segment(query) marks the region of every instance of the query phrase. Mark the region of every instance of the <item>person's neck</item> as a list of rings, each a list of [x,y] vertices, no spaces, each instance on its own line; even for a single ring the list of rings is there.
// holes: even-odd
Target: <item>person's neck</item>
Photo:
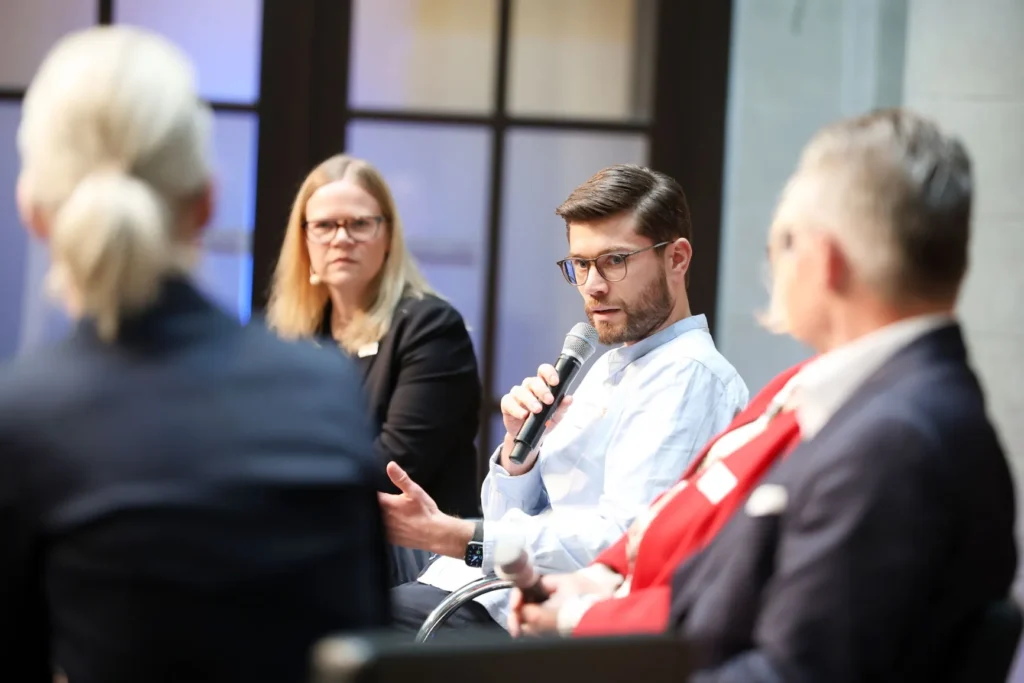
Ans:
[[[345,329],[354,317],[364,310],[361,297],[355,292],[331,288],[329,294],[332,306],[330,323],[333,336],[338,337],[341,331]]]
[[[828,330],[820,343],[814,345],[819,353],[825,353],[893,324],[916,317],[931,315],[944,315],[953,316],[955,304],[917,301],[898,306],[876,300],[870,300],[844,305],[833,313]]]
[[[681,294],[677,295],[674,305],[669,314],[662,323],[650,332],[645,338],[652,336],[663,330],[667,329],[676,323],[688,318],[692,316],[686,292],[684,290]],[[626,342],[623,346],[628,346],[636,342]]]

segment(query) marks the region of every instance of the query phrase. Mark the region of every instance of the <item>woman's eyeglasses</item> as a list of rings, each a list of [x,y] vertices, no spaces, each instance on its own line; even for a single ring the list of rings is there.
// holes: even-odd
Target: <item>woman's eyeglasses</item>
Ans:
[[[328,244],[332,242],[340,229],[344,229],[347,237],[351,240],[357,242],[366,242],[375,238],[379,231],[380,226],[384,221],[384,216],[364,216],[341,219],[306,221],[304,225],[308,241],[320,244]]]
[[[596,268],[601,277],[608,282],[617,282],[623,280],[627,273],[627,259],[632,256],[653,249],[665,246],[671,242],[666,241],[626,253],[608,253],[592,259],[578,258],[569,258],[558,261],[557,263],[566,281],[570,284],[578,287],[585,284],[592,266]]]

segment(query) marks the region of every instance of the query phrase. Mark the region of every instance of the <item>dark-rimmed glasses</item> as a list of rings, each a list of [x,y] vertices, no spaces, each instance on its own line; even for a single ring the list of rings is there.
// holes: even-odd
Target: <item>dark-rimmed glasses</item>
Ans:
[[[384,221],[384,216],[366,216],[338,219],[311,221],[306,221],[304,225],[308,241],[320,244],[328,244],[332,242],[340,229],[344,229],[347,237],[351,240],[357,242],[366,242],[371,240],[378,234],[380,226]]]
[[[634,255],[670,244],[670,242],[666,241],[625,253],[609,253],[590,259],[575,257],[567,258],[556,262],[560,269],[565,279],[569,284],[579,287],[586,283],[591,267],[595,267],[602,278],[608,282],[617,282],[623,280],[627,273],[627,259]]]

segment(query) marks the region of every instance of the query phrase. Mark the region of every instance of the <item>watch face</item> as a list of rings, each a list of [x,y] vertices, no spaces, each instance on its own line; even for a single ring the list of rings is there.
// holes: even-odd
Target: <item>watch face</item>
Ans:
[[[483,563],[483,544],[478,542],[470,542],[467,546],[465,557],[465,562],[468,566],[475,567],[481,567]]]

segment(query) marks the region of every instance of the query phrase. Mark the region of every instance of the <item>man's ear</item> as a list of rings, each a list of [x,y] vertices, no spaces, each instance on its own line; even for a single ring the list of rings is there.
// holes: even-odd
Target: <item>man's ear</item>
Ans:
[[[825,250],[824,265],[825,270],[824,275],[825,284],[831,291],[842,292],[850,286],[852,271],[849,260],[836,240],[828,236],[823,236],[823,249]]]
[[[684,276],[689,269],[692,258],[692,247],[689,241],[684,238],[680,238],[665,247],[670,259],[669,267],[672,271]]]
[[[47,241],[49,234],[49,226],[43,211],[33,202],[29,199],[31,195],[29,182],[23,174],[18,179],[16,187],[16,202],[20,218],[22,222],[33,236],[42,241]]]

